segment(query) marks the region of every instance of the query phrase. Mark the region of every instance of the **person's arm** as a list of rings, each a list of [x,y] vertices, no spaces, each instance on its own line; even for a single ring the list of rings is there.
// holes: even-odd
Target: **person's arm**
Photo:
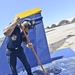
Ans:
[[[11,35],[17,25],[20,21],[20,18],[16,17],[16,19],[8,26],[4,28],[3,32],[5,36],[7,36]]]
[[[33,48],[33,44],[31,43],[23,42],[25,46],[29,48]]]
[[[33,47],[33,44],[28,42],[25,36],[24,38],[23,36],[23,42],[26,47],[31,48]],[[28,37],[27,33],[26,32],[27,37]]]

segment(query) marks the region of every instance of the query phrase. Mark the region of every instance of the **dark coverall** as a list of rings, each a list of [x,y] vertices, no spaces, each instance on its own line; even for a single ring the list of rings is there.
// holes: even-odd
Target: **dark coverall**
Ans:
[[[6,53],[8,60],[8,62],[9,64],[13,75],[18,75],[16,68],[17,60],[17,56],[23,64],[26,70],[28,75],[33,75],[31,71],[31,68],[26,58],[25,54],[21,45],[22,42],[26,42],[27,41],[25,37],[24,36],[23,32],[21,32],[21,31],[18,25],[17,25],[14,30],[12,34],[9,36],[8,35],[7,48]]]

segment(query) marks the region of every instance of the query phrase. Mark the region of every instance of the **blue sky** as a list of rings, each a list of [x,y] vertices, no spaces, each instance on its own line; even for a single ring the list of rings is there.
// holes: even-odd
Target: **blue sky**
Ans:
[[[26,10],[32,9],[33,8],[40,7],[41,11],[42,9],[42,13],[43,19],[44,27],[48,26],[54,23],[56,23],[64,19],[72,17],[75,17],[75,0],[1,0],[0,3],[0,30],[1,34],[0,32],[0,38],[4,36],[3,33],[3,28],[9,24],[13,19],[15,15]]]

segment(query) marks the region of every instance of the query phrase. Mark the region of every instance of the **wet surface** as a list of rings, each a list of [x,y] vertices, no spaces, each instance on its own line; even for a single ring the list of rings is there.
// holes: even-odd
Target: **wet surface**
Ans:
[[[70,58],[65,58],[53,61],[54,62],[44,65],[44,68],[47,74],[48,75],[75,75],[75,57],[68,57]],[[36,75],[44,75],[43,70],[42,72],[41,68],[38,68],[38,70],[33,71],[33,74]],[[22,73],[20,74],[19,72],[19,75],[22,75]],[[24,72],[23,74],[25,74]]]

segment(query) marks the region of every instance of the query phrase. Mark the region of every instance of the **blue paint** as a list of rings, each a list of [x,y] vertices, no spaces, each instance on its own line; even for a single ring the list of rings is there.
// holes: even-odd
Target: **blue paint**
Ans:
[[[51,58],[62,56],[63,58],[74,57],[75,56],[75,52],[70,48],[63,48],[65,49],[56,50],[51,56]]]
[[[32,19],[30,20],[35,20],[35,27],[29,31],[29,35],[28,35],[30,40],[33,44],[35,51],[39,58],[42,64],[46,64],[50,62],[51,60],[50,54],[49,51],[47,42],[45,33],[42,19],[41,16],[42,18],[41,13],[37,13],[39,14],[35,14],[22,19],[20,20],[23,20],[27,18]],[[7,61],[6,54],[6,44],[7,46],[6,41],[9,39],[6,37],[0,49],[0,75],[9,74],[11,74],[10,68]],[[31,67],[34,67],[38,65],[38,63],[31,49],[27,48],[22,44],[23,47],[26,55],[27,57],[27,59]],[[21,62],[18,60],[17,63],[17,69],[19,73],[21,71],[24,70],[24,68]]]

